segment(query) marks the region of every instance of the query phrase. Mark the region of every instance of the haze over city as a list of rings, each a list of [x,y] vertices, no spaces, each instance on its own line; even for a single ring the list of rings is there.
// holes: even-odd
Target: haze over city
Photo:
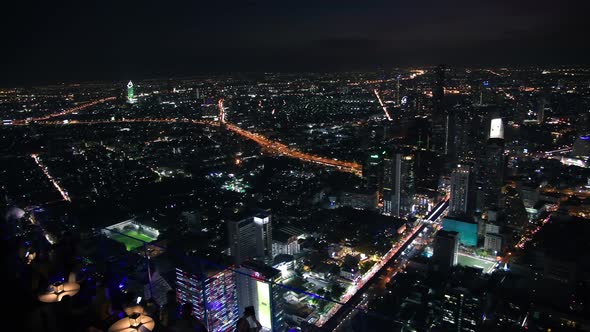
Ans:
[[[590,69],[587,56],[587,5],[583,2],[527,1],[509,1],[328,2],[117,2],[10,3],[4,11],[0,87],[0,200],[1,232],[9,301],[7,319],[22,322],[18,331],[218,331],[355,331],[590,331],[589,246],[590,220]]]

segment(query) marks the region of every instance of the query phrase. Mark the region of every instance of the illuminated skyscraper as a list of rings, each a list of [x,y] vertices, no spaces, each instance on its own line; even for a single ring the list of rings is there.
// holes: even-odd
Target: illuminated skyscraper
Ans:
[[[259,261],[247,261],[241,264],[237,278],[238,299],[239,307],[242,309],[248,306],[254,306],[257,318],[263,327],[263,331],[283,331],[283,311],[281,305],[281,288],[275,284],[281,282],[281,272]]]
[[[484,209],[488,209],[496,206],[499,204],[500,192],[504,182],[505,161],[504,154],[504,130],[502,120],[501,118],[493,118],[490,124],[489,138],[485,147],[482,165],[482,177],[484,200]]]
[[[127,85],[127,103],[132,104],[133,104],[137,102],[137,100],[134,93],[134,86],[132,82],[133,81],[129,81]]]
[[[474,332],[478,330],[481,322],[482,312],[482,301],[477,297],[472,295],[464,288],[454,288],[456,289],[445,290],[442,305],[442,319],[440,329],[441,331]]]
[[[177,300],[181,303],[185,303],[189,302],[193,304],[194,312],[195,316],[206,325],[208,331],[223,332],[233,332],[240,315],[238,304],[236,277],[235,272],[229,269],[201,271],[195,270],[185,270],[178,268],[176,270],[176,286]]]
[[[268,211],[262,210],[254,215],[238,221],[231,221],[227,222],[228,228],[230,253],[234,258],[237,265],[249,259],[254,258],[272,259],[272,222],[271,224],[272,214]]]
[[[383,160],[382,156],[377,152],[373,152],[368,154],[362,169],[362,176],[365,181],[365,185],[368,190],[374,191],[381,190],[382,185],[383,167]]]
[[[475,180],[473,168],[469,165],[463,164],[458,164],[451,174],[450,206],[450,215],[469,215],[475,210]]]
[[[415,157],[413,152],[397,152],[391,156],[385,157],[384,162],[383,193],[383,214],[400,217],[404,217],[413,213],[413,199],[415,192]]]

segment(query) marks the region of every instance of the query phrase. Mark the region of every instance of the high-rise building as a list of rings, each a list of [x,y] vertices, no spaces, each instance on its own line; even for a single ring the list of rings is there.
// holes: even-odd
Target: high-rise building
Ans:
[[[482,308],[481,301],[478,297],[471,295],[465,288],[458,288],[445,291],[442,306],[442,318],[441,327],[443,331],[469,332],[473,332],[477,331],[479,326]]]
[[[268,260],[272,259],[272,226],[271,219],[272,215],[269,211],[261,210],[255,214],[239,221],[230,221],[227,223],[228,227],[230,253],[234,258],[237,265],[246,260],[254,258],[266,259]]]
[[[254,306],[257,318],[261,325],[264,331],[283,331],[283,311],[281,303],[282,288],[276,285],[281,282],[281,271],[266,265],[262,262],[258,261],[247,261],[242,263],[238,271],[237,279],[238,301],[240,308],[244,308],[248,306]]]
[[[442,111],[444,94],[445,74],[446,69],[444,65],[439,65],[435,70],[434,76],[433,97],[433,103],[434,111],[438,112]]]
[[[470,215],[474,212],[475,206],[475,181],[474,170],[470,165],[464,164],[458,164],[452,172],[451,177],[450,204],[450,215]]]
[[[538,124],[542,124],[544,122],[545,116],[545,110],[548,103],[547,98],[543,96],[537,101],[536,120]]]
[[[433,250],[433,259],[438,265],[441,270],[446,271],[450,269],[453,266],[457,265],[458,258],[459,240],[459,236],[458,232],[452,231],[439,230],[436,234],[434,239]]]
[[[294,255],[299,253],[301,249],[299,243],[298,236],[289,234],[283,231],[274,229],[273,234],[273,247],[272,251],[274,256],[281,254]]]
[[[503,122],[501,118],[493,118],[490,123],[489,136],[483,151],[480,173],[480,180],[482,184],[483,200],[483,210],[487,210],[498,206],[499,204],[501,189],[504,183],[505,164],[504,149],[504,133]]]
[[[502,251],[502,245],[503,239],[502,235],[495,233],[486,233],[484,239],[484,249],[491,252],[497,253]]]
[[[500,197],[501,189],[504,183],[504,171],[505,167],[504,148],[504,144],[503,139],[495,138],[490,138],[485,146],[482,176],[484,202],[484,210],[498,206]]]
[[[392,155],[385,158],[384,163],[383,192],[383,214],[400,217],[404,217],[412,214],[413,210],[415,189],[415,156],[412,150],[405,152],[397,152]]]
[[[368,190],[375,191],[380,191],[382,186],[383,166],[383,156],[377,152],[372,152],[368,154],[368,155],[363,166],[362,172],[362,176],[365,182],[365,186]]]
[[[135,97],[134,90],[134,86],[132,82],[133,81],[129,81],[127,85],[127,103],[132,104],[136,103],[137,102],[137,98]]]
[[[455,107],[446,109],[445,118],[445,133],[444,150],[444,154],[454,159],[456,156],[456,110]]]
[[[454,141],[454,124],[453,113],[450,113],[444,103],[444,95],[445,73],[446,69],[444,65],[440,65],[435,69],[434,76],[434,84],[432,90],[432,140],[432,147],[437,153],[448,154],[450,148],[454,150],[454,146],[449,145],[453,139]]]
[[[205,271],[198,269],[176,268],[176,290],[177,300],[181,303],[185,303],[190,302],[193,306],[194,313],[197,318],[206,325],[208,331],[233,332],[240,315],[240,311],[238,306],[237,287],[235,272],[229,269],[222,270],[216,269],[212,269]]]

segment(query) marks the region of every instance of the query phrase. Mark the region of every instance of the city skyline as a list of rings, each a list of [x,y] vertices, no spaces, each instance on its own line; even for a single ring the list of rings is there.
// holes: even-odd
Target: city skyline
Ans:
[[[12,306],[22,331],[43,332],[133,331],[286,332],[463,332],[590,331],[590,127],[590,72],[587,11],[581,2],[519,1],[398,1],[276,3],[271,1],[158,3],[132,1],[119,2],[10,3],[5,21],[0,88],[0,238],[5,249],[3,269],[20,305]]]

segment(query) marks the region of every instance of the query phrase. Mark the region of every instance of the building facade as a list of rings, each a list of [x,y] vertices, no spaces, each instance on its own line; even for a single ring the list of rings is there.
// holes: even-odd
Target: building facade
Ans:
[[[247,261],[242,263],[238,270],[237,283],[238,287],[238,301],[240,308],[244,308],[248,306],[254,306],[258,321],[260,322],[263,331],[284,331],[283,309],[281,303],[282,288],[276,285],[281,282],[281,272],[259,261]]]
[[[384,159],[383,201],[383,214],[399,217],[405,217],[414,213],[415,177],[415,156],[413,152],[398,152]]]
[[[458,164],[451,174],[451,182],[449,211],[450,215],[470,215],[474,212],[475,206],[475,179],[473,169],[470,165],[462,164]]]
[[[240,315],[238,304],[237,289],[237,283],[235,272],[229,269],[224,270],[210,271],[203,273],[195,273],[186,269],[176,268],[176,291],[177,301],[181,303],[191,303],[196,317],[206,325],[208,331],[223,332],[233,332]]]
[[[272,214],[268,211],[261,211],[253,215],[238,221],[230,221],[227,223],[228,227],[229,243],[230,253],[234,258],[237,265],[246,260],[253,258],[260,258],[272,260]]]
[[[436,233],[434,240],[433,251],[433,259],[438,265],[441,270],[445,271],[456,265],[457,265],[458,259],[459,237],[457,232],[441,230]]]

